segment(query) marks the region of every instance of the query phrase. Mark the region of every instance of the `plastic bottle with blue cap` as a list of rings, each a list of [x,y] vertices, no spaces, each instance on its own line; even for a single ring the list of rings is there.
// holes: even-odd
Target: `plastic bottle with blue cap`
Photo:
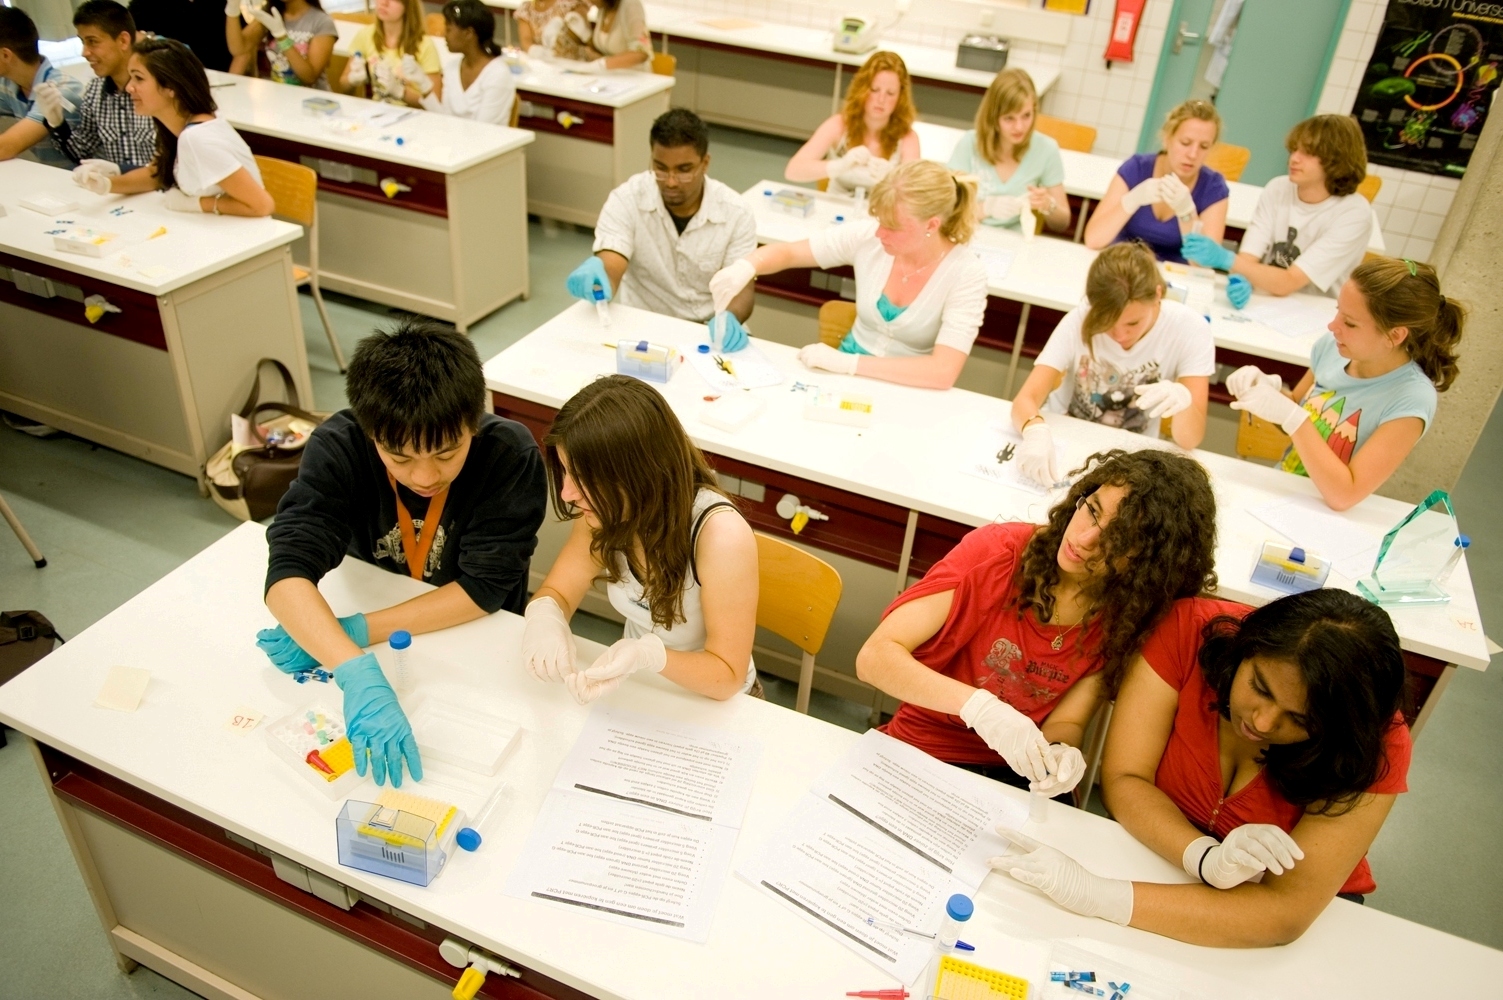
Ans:
[[[972,946],[958,939],[963,924],[969,920],[974,913],[974,904],[971,898],[963,894],[952,894],[946,902],[945,913],[936,936],[936,943],[944,950],[958,949],[969,951],[975,950]]]
[[[410,632],[403,630],[396,630],[389,635],[388,644],[392,654],[392,671],[394,675],[390,680],[394,688],[400,692],[409,690],[409,663],[412,638]]]
[[[483,842],[483,829],[500,802],[506,786],[504,783],[494,790],[491,795],[474,818],[473,822],[463,827],[457,832],[455,843],[462,849],[468,852],[475,852]]]

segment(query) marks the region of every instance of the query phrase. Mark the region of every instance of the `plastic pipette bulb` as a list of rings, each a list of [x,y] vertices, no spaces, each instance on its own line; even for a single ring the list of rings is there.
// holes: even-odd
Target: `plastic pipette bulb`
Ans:
[[[456,844],[461,848],[470,852],[476,851],[483,842],[481,830],[494,811],[500,800],[505,787],[504,784],[495,790],[474,819],[473,823],[462,828],[456,835]]]
[[[593,290],[594,301],[598,320],[601,326],[607,328],[611,327],[611,320],[607,300],[603,289],[597,286]]]

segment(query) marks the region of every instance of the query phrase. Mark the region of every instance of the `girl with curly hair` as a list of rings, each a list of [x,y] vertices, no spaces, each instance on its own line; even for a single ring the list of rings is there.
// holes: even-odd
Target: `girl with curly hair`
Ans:
[[[1126,665],[1175,601],[1214,588],[1215,502],[1207,472],[1190,458],[1160,450],[1112,451],[1092,456],[1068,494],[1050,511],[1047,524],[1003,523],[979,527],[894,602],[857,657],[858,677],[904,702],[883,731],[939,758],[1012,785],[1059,797],[1072,790],[1086,770],[1079,748],[1089,721],[1102,699],[1115,694]]]
[[[1337,895],[1358,903],[1376,887],[1365,855],[1406,781],[1412,742],[1401,711],[1406,672],[1398,638],[1386,611],[1347,591],[1322,589],[1282,598],[1259,609],[1200,597],[1178,602],[1144,645],[1120,687],[1103,765],[1103,797],[1118,822],[1147,846],[1182,869],[1200,885],[1139,883],[1098,877],[1061,852],[1003,831],[1025,854],[992,858],[991,863],[1073,910],[1208,947],[1266,947],[1296,940]]]
[[[1284,391],[1281,378],[1246,365],[1226,379],[1227,390],[1237,399],[1230,405],[1278,425],[1292,438],[1281,468],[1312,479],[1331,508],[1345,511],[1379,488],[1412,451],[1435,417],[1438,392],[1446,392],[1460,372],[1456,350],[1468,315],[1464,306],[1442,295],[1436,270],[1424,263],[1383,257],[1366,261],[1355,269],[1338,294],[1336,314],[1324,335],[1311,348],[1311,367],[1291,392]]]
[[[919,138],[911,127],[917,116],[909,74],[901,57],[889,51],[875,52],[853,77],[841,112],[826,119],[791,159],[785,171],[785,179],[796,182],[829,181],[829,190],[847,194],[859,187],[869,190],[896,165],[920,158]]]

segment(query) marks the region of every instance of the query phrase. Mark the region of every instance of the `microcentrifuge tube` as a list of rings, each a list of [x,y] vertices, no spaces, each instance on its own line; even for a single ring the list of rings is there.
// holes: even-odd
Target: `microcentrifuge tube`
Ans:
[[[598,321],[602,327],[610,328],[611,320],[607,300],[603,289],[596,287],[593,292]]]

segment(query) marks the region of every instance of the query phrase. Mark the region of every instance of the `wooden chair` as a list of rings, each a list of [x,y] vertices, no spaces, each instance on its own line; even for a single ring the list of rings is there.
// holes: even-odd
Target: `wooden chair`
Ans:
[[[318,183],[318,174],[308,166],[259,155],[255,157],[264,185],[275,201],[273,214],[304,227],[309,246],[309,267],[293,266],[294,283],[298,287],[309,286],[334,357],[341,373],[346,371],[347,365],[321,294],[318,269],[319,247],[316,200]]]
[[[1042,114],[1037,116],[1035,126],[1038,131],[1053,138],[1063,149],[1085,153],[1091,153],[1097,134],[1097,130],[1089,126]]]
[[[842,592],[842,579],[833,566],[790,543],[759,532],[756,536],[759,562],[759,592],[756,624],[791,642],[801,650],[802,654],[795,709],[807,715],[815,666],[815,656],[822,646]]]
[[[21,544],[33,561],[36,568],[46,568],[47,561],[2,495],[0,495],[0,516],[7,522]],[[812,659],[809,670],[812,678]],[[837,575],[837,601],[839,579]],[[820,632],[821,642],[823,637],[823,631]]]
[[[514,97],[509,119],[509,126],[516,129],[519,125],[520,117],[520,107],[522,102],[520,96]]]
[[[424,21],[424,30],[426,35],[441,37],[445,36],[445,20],[442,14],[434,12],[426,15]]]
[[[840,299],[825,302],[820,306],[818,314],[820,341],[830,347],[838,348],[843,339],[852,329],[856,320],[857,308],[855,303]]]
[[[676,70],[676,56],[665,53],[654,53],[651,58],[650,65],[652,74],[674,77]]]
[[[1086,809],[1099,776],[1108,731],[1114,708],[1114,701],[1104,700],[1087,724],[1082,743],[1083,756],[1086,762],[1086,773],[1074,790],[1076,808]]]
[[[1234,451],[1241,458],[1254,458],[1266,460],[1280,460],[1290,445],[1291,440],[1278,425],[1245,411],[1239,411],[1238,428]]]
[[[1358,185],[1356,193],[1361,194],[1370,204],[1374,201],[1382,186],[1382,178],[1374,174],[1367,174],[1363,181]]]
[[[377,21],[373,12],[335,12],[330,14],[331,18],[335,20],[340,20],[363,24],[373,24]]]
[[[1220,172],[1228,182],[1239,181],[1250,159],[1251,150],[1246,147],[1225,143],[1216,143],[1207,153],[1205,165]]]

